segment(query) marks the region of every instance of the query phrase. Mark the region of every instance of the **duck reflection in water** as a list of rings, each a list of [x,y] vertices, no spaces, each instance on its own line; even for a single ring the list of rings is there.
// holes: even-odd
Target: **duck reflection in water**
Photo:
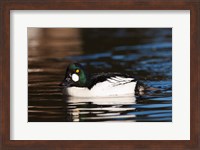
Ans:
[[[117,122],[121,121],[126,122],[126,121],[139,122],[157,122],[161,121],[165,122],[171,121],[172,108],[172,104],[170,103],[171,97],[167,97],[153,96],[155,97],[149,96],[145,97],[141,96],[134,96],[112,97],[107,97],[91,98],[69,97],[64,95],[63,99],[65,103],[65,120],[68,122],[98,122],[105,121],[110,122],[117,121]]]
[[[127,96],[129,97],[112,97],[94,98],[90,98],[70,97],[66,97],[66,108],[67,112],[66,121],[75,121],[73,122],[80,121],[91,121],[89,122],[98,121],[117,121],[129,119],[135,117],[135,115],[127,115],[128,112],[132,112],[137,108],[131,107],[136,101],[136,97],[132,96]]]

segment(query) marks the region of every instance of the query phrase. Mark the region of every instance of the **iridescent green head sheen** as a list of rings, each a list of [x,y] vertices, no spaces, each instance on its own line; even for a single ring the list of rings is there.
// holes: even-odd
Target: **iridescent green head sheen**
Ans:
[[[83,68],[80,64],[76,63],[72,63],[74,64],[70,64],[68,67],[66,71],[65,78],[63,82],[65,86],[71,87],[74,86],[79,87],[83,87],[87,85],[87,76]]]

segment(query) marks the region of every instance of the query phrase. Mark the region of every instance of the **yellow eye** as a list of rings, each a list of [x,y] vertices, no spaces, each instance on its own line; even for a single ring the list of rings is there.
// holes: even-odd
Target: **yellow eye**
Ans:
[[[76,73],[79,73],[81,71],[78,69],[77,68]]]

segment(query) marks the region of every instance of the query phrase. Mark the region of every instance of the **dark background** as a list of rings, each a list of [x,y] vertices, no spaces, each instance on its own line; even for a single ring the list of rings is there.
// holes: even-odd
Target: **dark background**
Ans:
[[[123,121],[172,121],[172,28],[166,28],[85,28],[81,29],[73,28],[28,28],[28,50],[29,54],[28,65],[28,80],[29,84],[28,91],[28,121],[35,121],[47,122],[55,121]],[[130,73],[144,83],[150,87],[159,88],[159,90],[151,91],[140,97],[116,99],[102,99],[97,101],[93,99],[84,100],[76,99],[72,99],[64,96],[61,89],[58,85],[63,80],[66,67],[73,62],[78,62],[85,66],[87,71],[94,73],[105,72],[113,72]]]

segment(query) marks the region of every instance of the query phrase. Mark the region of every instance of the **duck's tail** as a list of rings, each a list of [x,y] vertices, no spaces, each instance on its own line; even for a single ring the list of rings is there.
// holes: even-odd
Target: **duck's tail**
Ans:
[[[136,93],[145,91],[145,90],[147,86],[142,83],[143,82],[137,81],[135,91]]]
[[[145,92],[152,91],[161,90],[158,88],[150,87],[146,85],[140,81],[137,81],[135,91],[136,94],[143,95],[144,93]]]

